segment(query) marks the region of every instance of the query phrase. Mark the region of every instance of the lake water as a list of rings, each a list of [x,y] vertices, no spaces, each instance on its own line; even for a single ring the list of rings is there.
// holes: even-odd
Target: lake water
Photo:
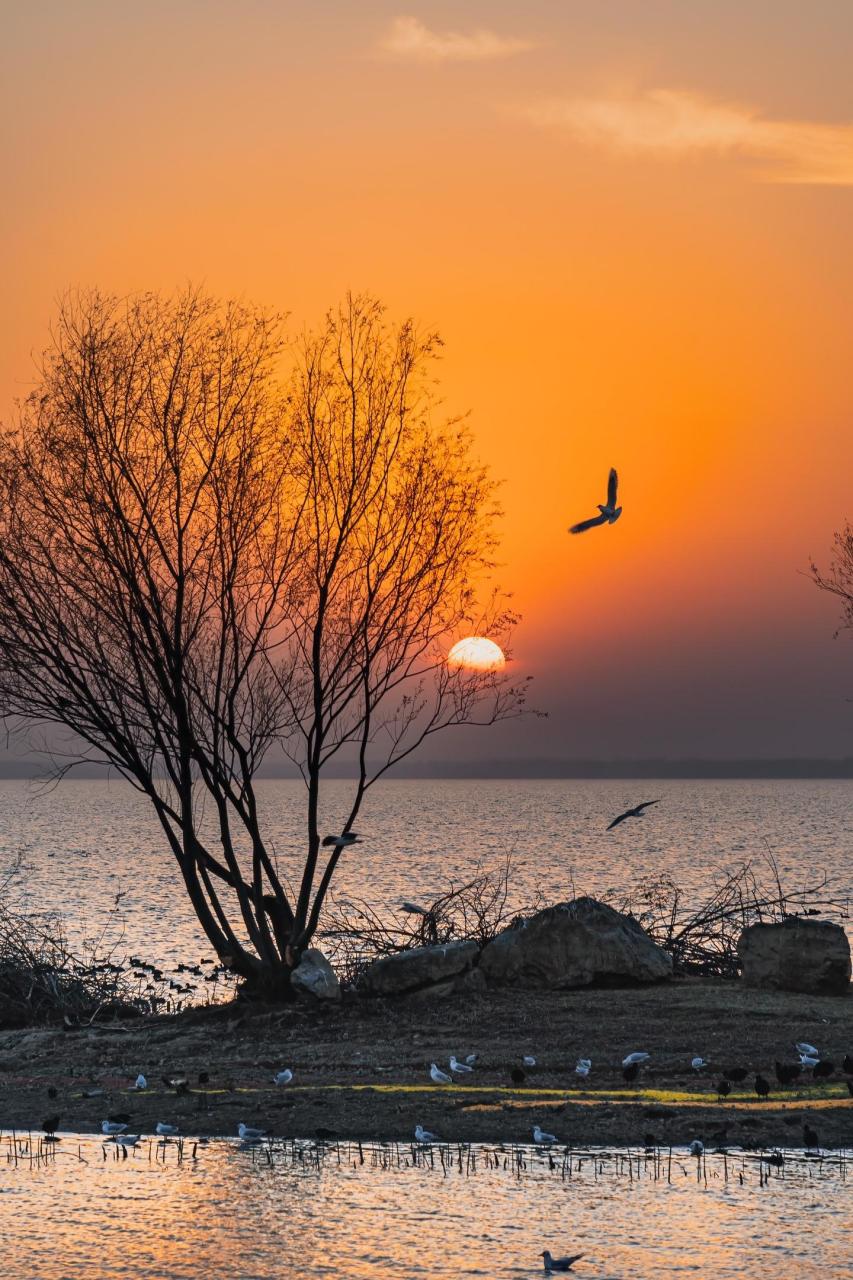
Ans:
[[[142,1141],[127,1158],[96,1139],[65,1135],[53,1155],[31,1162],[32,1143],[0,1138],[0,1232],[5,1276],[30,1280],[119,1280],[269,1280],[306,1275],[354,1280],[542,1276],[541,1251],[584,1253],[573,1275],[611,1280],[699,1277],[717,1280],[795,1280],[818,1275],[838,1279],[851,1274],[853,1188],[848,1163],[852,1153],[834,1153],[822,1162],[787,1152],[780,1168],[739,1152],[693,1159],[683,1150],[649,1159],[641,1153],[546,1153],[528,1148],[450,1148],[421,1153],[408,1146],[317,1148],[310,1144],[280,1144],[248,1150],[221,1140],[193,1149]]]
[[[761,860],[771,849],[786,885],[794,888],[827,873],[835,896],[853,896],[853,789],[848,781],[496,781],[388,781],[371,792],[357,824],[366,839],[342,857],[337,895],[368,898],[381,914],[394,914],[404,897],[427,902],[453,879],[466,879],[480,862],[493,867],[512,854],[514,904],[524,906],[539,890],[549,902],[577,894],[628,890],[641,879],[669,872],[693,901],[710,891],[715,878],[749,858]],[[20,779],[0,781],[0,871],[23,852],[25,867],[8,888],[13,904],[32,910],[62,910],[73,942],[105,933],[107,944],[121,938],[119,953],[137,954],[167,969],[211,954],[194,920],[171,857],[147,802],[123,781],[66,781],[51,789]],[[297,875],[304,836],[304,789],[299,781],[267,780],[258,787],[268,837],[285,877]],[[340,830],[350,785],[336,780],[327,787],[324,829]],[[606,833],[608,820],[628,806],[653,797],[662,801],[643,817]]]

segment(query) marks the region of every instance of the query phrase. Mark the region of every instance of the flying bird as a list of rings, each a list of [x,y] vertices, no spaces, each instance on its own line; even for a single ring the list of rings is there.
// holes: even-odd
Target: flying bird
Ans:
[[[552,1257],[551,1253],[547,1249],[542,1251],[541,1255],[543,1259],[544,1269],[547,1274],[555,1271],[564,1272],[568,1272],[572,1268],[574,1263],[581,1259],[584,1255],[581,1254],[556,1258]]]
[[[608,832],[627,819],[643,817],[645,808],[661,802],[658,798],[650,801],[642,802],[634,807],[622,813],[612,820],[606,829]]]
[[[359,833],[347,831],[337,835],[331,834],[324,837],[322,845],[326,847],[334,846],[338,848],[346,847],[359,841],[360,839]]]
[[[569,532],[573,534],[579,534],[591,528],[608,523],[612,524],[618,519],[622,512],[622,507],[616,505],[617,499],[618,477],[615,468],[610,468],[608,482],[607,499],[605,504],[597,504],[599,513],[597,517],[588,519],[571,526]]]

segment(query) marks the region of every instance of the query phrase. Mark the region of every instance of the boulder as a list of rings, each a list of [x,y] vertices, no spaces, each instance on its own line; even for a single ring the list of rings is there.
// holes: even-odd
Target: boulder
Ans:
[[[590,986],[623,986],[659,982],[672,976],[672,958],[653,942],[637,921],[594,899],[584,897],[548,908],[528,918],[521,917],[485,946],[479,967],[490,985],[550,989],[566,989]]]
[[[851,955],[849,941],[843,928],[835,922],[789,917],[778,923],[760,923],[747,927],[740,936],[737,949],[742,969],[742,979],[748,986],[819,994],[844,994],[848,991],[851,975]]]
[[[415,948],[380,958],[365,971],[359,983],[360,989],[366,994],[374,996],[392,996],[425,989],[446,982],[464,973],[474,965],[479,952],[478,944],[473,941],[460,941],[437,946]]]
[[[330,963],[323,953],[315,948],[308,948],[302,955],[298,964],[291,973],[291,984],[298,998],[310,1000],[337,1000],[341,997],[340,983]]]

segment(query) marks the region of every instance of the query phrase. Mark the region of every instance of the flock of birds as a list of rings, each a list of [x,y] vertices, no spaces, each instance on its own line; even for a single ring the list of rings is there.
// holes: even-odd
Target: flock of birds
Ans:
[[[822,1055],[817,1046],[805,1041],[799,1041],[794,1045],[797,1061],[775,1061],[774,1072],[779,1086],[791,1085],[809,1071],[812,1080],[827,1080],[838,1070],[834,1061]],[[105,1142],[112,1142],[126,1154],[144,1138],[140,1132],[130,1132],[132,1117],[129,1113],[114,1113],[101,1120],[100,1129]],[[461,1057],[451,1053],[447,1071],[432,1061],[428,1077],[437,1086],[449,1086],[475,1074],[480,1054],[473,1052]],[[733,1085],[742,1085],[752,1073],[744,1066],[729,1066],[722,1071],[716,1085],[717,1098],[721,1103],[730,1095]],[[651,1053],[638,1050],[628,1053],[621,1061],[621,1075],[628,1084],[636,1081],[651,1058]],[[567,1272],[585,1255],[579,1254],[555,1257],[546,1249],[541,1252],[545,1272]],[[267,1129],[239,1122],[236,1135],[244,1147],[254,1146],[270,1136]],[[537,1058],[526,1053],[510,1070],[510,1078],[515,1085],[523,1084],[537,1067]],[[163,1145],[181,1136],[180,1125],[158,1120],[152,1132]],[[562,1143],[557,1134],[544,1130],[538,1122],[532,1129],[533,1144],[549,1149]],[[442,1142],[440,1135],[417,1123],[414,1129],[414,1141],[422,1147]],[[179,1095],[189,1091],[189,1081],[183,1076],[163,1076],[163,1083]],[[807,1151],[820,1151],[818,1133],[807,1123],[803,1127],[803,1144]],[[853,1098],[853,1055],[847,1053],[839,1065]],[[754,1091],[761,1100],[771,1094],[771,1082],[760,1073],[754,1075]],[[580,1057],[573,1071],[578,1080],[587,1080],[594,1064],[589,1057]],[[294,1071],[288,1067],[275,1072],[271,1082],[277,1087],[285,1087],[294,1081]],[[55,1140],[60,1115],[45,1118],[41,1127],[48,1140]],[[697,1054],[690,1061],[690,1067],[698,1076],[711,1067],[710,1059]],[[694,1138],[687,1146],[688,1154],[700,1160],[706,1152],[702,1139]],[[149,1089],[148,1077],[139,1073],[130,1090],[141,1093]],[[336,1136],[331,1131],[317,1130],[318,1141]],[[646,1148],[660,1144],[650,1133],[645,1139]],[[210,1079],[206,1072],[199,1072],[199,1084],[206,1085]],[[103,1090],[84,1090],[84,1096],[98,1096]],[[56,1088],[50,1088],[48,1094],[57,1097]]]

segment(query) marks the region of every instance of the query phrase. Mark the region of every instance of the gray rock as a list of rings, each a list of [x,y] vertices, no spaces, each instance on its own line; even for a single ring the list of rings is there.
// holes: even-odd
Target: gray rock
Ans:
[[[298,964],[291,974],[291,984],[299,998],[311,1000],[335,1000],[340,999],[341,994],[339,981],[328,959],[317,948],[308,948],[302,955]]]
[[[849,942],[843,928],[837,923],[811,919],[789,918],[779,923],[760,923],[747,927],[740,936],[737,949],[742,968],[742,979],[748,986],[808,993],[845,994],[849,989],[851,974],[851,955]]]
[[[668,979],[672,974],[672,958],[653,942],[637,921],[592,898],[580,898],[545,909],[530,918],[521,918],[485,946],[479,966],[489,985],[549,989],[568,989],[595,985],[618,986],[652,983]]]
[[[399,995],[443,983],[467,971],[474,964],[479,951],[477,943],[473,941],[461,941],[439,946],[416,948],[380,958],[371,965],[362,976],[359,986],[364,993],[375,996]]]

